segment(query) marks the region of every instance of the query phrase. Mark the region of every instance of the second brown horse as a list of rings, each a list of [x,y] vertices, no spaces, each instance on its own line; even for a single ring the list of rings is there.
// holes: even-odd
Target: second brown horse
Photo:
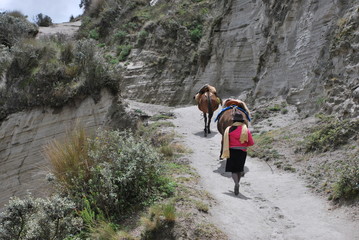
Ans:
[[[218,109],[219,105],[221,104],[221,100],[217,95],[216,90],[213,86],[206,84],[201,89],[194,97],[197,103],[198,107],[203,113],[205,125],[204,132],[204,136],[206,137],[208,136],[206,135],[211,133],[210,128],[210,124],[214,111]]]

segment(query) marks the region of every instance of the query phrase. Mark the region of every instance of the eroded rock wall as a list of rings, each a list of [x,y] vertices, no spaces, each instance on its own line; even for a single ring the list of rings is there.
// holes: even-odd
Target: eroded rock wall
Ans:
[[[200,88],[204,83],[210,83],[217,87],[219,94],[224,97],[241,97],[254,104],[276,98],[281,98],[291,104],[296,105],[303,115],[310,114],[322,108],[329,113],[338,113],[342,116],[358,116],[358,60],[356,52],[359,45],[358,32],[358,14],[359,4],[354,1],[300,0],[271,1],[257,0],[232,0],[223,5],[221,21],[214,28],[209,39],[212,43],[210,59],[204,69],[199,69],[195,79],[188,78],[184,88],[192,92]],[[183,96],[185,101],[189,94]]]
[[[101,95],[101,100],[97,103],[90,97],[58,110],[49,108],[43,109],[36,109],[10,115],[6,120],[2,122],[0,129],[0,203],[0,208],[6,204],[11,196],[23,197],[29,191],[35,196],[43,196],[49,193],[49,188],[48,183],[45,177],[48,172],[48,164],[43,155],[43,147],[53,139],[60,139],[65,136],[66,131],[70,130],[78,122],[89,132],[94,131],[99,127],[110,125],[119,128],[126,126],[132,126],[124,113],[124,108],[120,103],[116,102],[114,97],[104,89]]]

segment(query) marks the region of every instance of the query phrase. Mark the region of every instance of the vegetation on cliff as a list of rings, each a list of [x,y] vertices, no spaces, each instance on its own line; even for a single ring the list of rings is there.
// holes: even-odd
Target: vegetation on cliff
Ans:
[[[52,141],[46,148],[46,157],[49,161],[50,173],[47,179],[53,183],[53,195],[47,199],[28,197],[23,199],[13,198],[6,207],[0,219],[0,239],[140,239],[175,239],[180,236],[188,236],[183,239],[191,239],[205,235],[213,239],[226,239],[225,235],[206,220],[208,209],[207,201],[211,200],[207,193],[194,187],[198,181],[198,176],[182,157],[187,151],[184,147],[174,141],[175,134],[170,130],[172,126],[169,122],[159,121],[164,116],[152,118],[154,122],[147,126],[139,126],[139,130],[135,133],[100,129],[92,136],[79,127],[69,132],[65,139]],[[199,215],[203,215],[199,220],[195,217]],[[186,226],[190,222],[192,226]]]
[[[150,6],[148,1],[142,0],[131,1],[113,0],[97,0],[83,2],[87,9],[82,17],[82,25],[75,39],[60,34],[39,39],[34,39],[37,28],[24,18],[14,17],[7,13],[2,13],[0,17],[2,32],[1,43],[7,47],[1,48],[0,67],[1,84],[0,91],[0,121],[10,114],[28,108],[43,106],[60,107],[75,98],[90,95],[98,99],[101,88],[108,88],[117,94],[120,86],[127,85],[123,78],[126,62],[133,49],[151,51],[155,51],[157,56],[161,56],[145,63],[155,72],[162,73],[165,68],[180,80],[196,70],[197,60],[197,48],[210,19],[211,6],[210,1],[188,0],[175,4],[170,1],[160,1],[154,6]],[[171,55],[178,57],[176,61]]]

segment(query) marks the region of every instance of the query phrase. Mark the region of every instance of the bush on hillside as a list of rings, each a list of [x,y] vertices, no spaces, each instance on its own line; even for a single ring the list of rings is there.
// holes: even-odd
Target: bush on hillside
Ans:
[[[356,158],[351,164],[349,161],[349,163],[343,166],[344,167],[338,170],[339,174],[339,178],[335,184],[333,186],[333,199],[338,200],[342,199],[347,200],[358,199],[359,197],[359,158]]]
[[[333,116],[321,116],[321,119],[319,123],[311,134],[305,138],[304,147],[306,152],[314,151],[323,152],[328,151],[332,149],[336,149],[349,141],[351,137],[355,136],[359,129],[359,119],[348,119],[340,121]]]
[[[78,233],[82,227],[82,219],[77,217],[76,218],[75,204],[67,198],[63,198],[56,195],[47,199],[35,198],[28,196],[26,198],[22,199],[16,197],[10,200],[9,204],[5,208],[0,217],[0,238],[4,240],[23,239],[41,239],[45,240],[49,239],[63,239],[70,235]]]
[[[13,11],[10,11],[6,12],[7,14],[14,17],[26,19],[28,17],[26,16],[21,12],[16,10]]]
[[[22,17],[15,17],[6,13],[0,13],[0,44],[2,44],[8,47],[11,47],[22,39],[28,37],[35,37],[38,32],[38,29],[36,25],[31,23],[24,18]]]
[[[105,64],[100,54],[96,54],[96,41],[92,40],[87,40],[71,41],[62,35],[57,35],[50,38],[45,38],[36,41],[32,40],[23,40],[12,47],[10,52],[6,48],[2,49],[3,54],[0,58],[0,74],[6,76],[6,84],[0,92],[1,99],[0,112],[0,118],[3,119],[6,115],[26,108],[38,106],[61,106],[78,95],[92,96],[95,101],[99,101],[101,89],[106,87],[115,93],[118,91],[118,79],[119,75],[109,69]]]
[[[95,138],[86,140],[82,135],[78,135],[83,139],[82,144],[73,144],[78,141],[75,136],[69,137],[73,140],[51,146],[47,150],[47,154],[52,166],[60,188],[79,204],[79,208],[87,211],[85,212],[94,212],[96,216],[101,219],[103,216],[109,219],[116,220],[121,219],[133,210],[151,202],[157,198],[162,194],[168,195],[170,192],[167,179],[160,176],[163,174],[159,155],[155,149],[149,144],[141,139],[137,138],[132,134],[127,132],[109,131],[102,130],[97,133]],[[90,206],[85,206],[87,201]]]
[[[35,18],[35,21],[38,26],[47,27],[51,26],[52,24],[53,26],[52,20],[49,16],[45,15],[44,15],[42,13],[38,14]]]

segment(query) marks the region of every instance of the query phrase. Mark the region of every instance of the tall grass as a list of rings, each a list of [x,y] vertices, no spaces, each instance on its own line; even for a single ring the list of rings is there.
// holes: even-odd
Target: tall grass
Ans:
[[[90,176],[90,169],[94,163],[92,159],[88,155],[89,146],[89,142],[88,137],[83,127],[77,127],[71,131],[67,132],[66,140],[55,140],[48,144],[45,148],[45,157],[49,160],[50,164],[50,169],[56,178],[59,183],[67,188],[72,188],[75,179],[81,176],[85,176],[87,180]]]

